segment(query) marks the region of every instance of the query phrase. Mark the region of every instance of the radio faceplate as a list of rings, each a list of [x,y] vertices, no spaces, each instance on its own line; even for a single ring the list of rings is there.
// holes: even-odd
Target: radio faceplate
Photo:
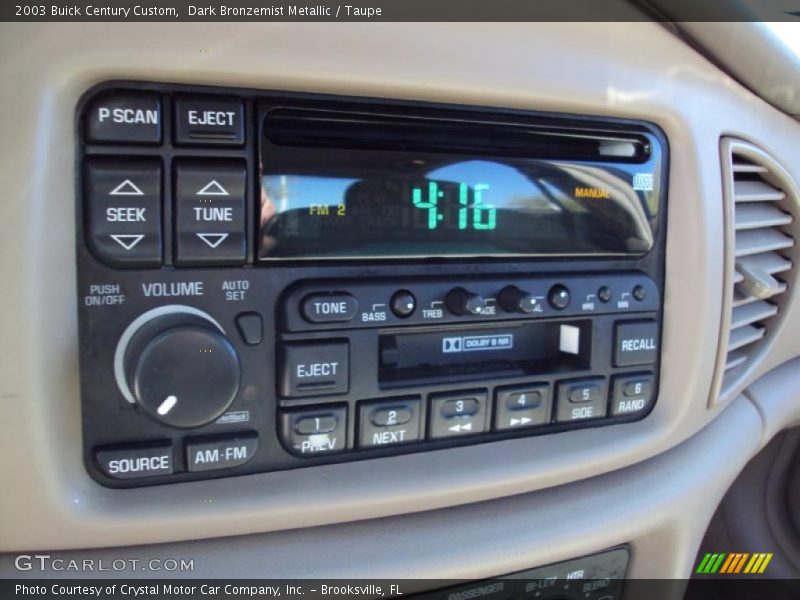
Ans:
[[[84,457],[88,472],[104,486],[127,487],[261,472],[430,450],[637,420],[649,413],[657,398],[663,286],[666,143],[658,129],[642,123],[356,99],[154,84],[110,83],[91,90],[77,109],[79,140],[77,239]],[[392,111],[470,119],[524,121],[646,136],[660,158],[650,227],[654,248],[638,256],[391,259],[255,262],[262,229],[258,139],[265,105],[391,106]]]

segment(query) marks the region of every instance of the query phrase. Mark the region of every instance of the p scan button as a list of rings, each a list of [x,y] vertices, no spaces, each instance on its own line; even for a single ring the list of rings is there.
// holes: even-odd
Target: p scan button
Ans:
[[[161,142],[162,122],[160,94],[148,92],[110,92],[96,98],[86,112],[86,137],[88,141],[95,142],[145,144],[157,144]]]
[[[283,345],[280,351],[280,361],[282,372],[279,384],[279,393],[285,397],[298,397],[346,393],[349,388],[349,346],[347,342],[336,341],[320,343],[288,343]]]

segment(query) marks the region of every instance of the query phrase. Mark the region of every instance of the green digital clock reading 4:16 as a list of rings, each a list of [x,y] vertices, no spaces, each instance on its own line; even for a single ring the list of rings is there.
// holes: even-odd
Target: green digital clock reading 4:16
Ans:
[[[469,204],[469,186],[465,183],[460,183],[458,190],[459,207],[458,212],[458,229],[491,230],[496,229],[496,208],[489,204],[484,204],[481,197],[483,192],[489,188],[489,184],[479,183],[473,187],[473,202]],[[438,200],[444,197],[444,191],[440,190],[436,182],[430,181],[427,187],[427,199],[423,199],[423,187],[412,187],[412,199],[414,207],[428,211],[427,218],[427,226],[429,230],[437,229],[439,222],[444,220],[444,215],[440,213],[438,206]]]

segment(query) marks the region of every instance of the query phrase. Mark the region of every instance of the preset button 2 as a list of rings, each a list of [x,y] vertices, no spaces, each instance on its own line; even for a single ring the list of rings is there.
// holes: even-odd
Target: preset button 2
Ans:
[[[179,161],[176,166],[175,197],[177,251],[176,265],[203,266],[242,264],[246,258],[246,167],[242,161]]]
[[[94,254],[105,263],[118,267],[159,267],[162,259],[161,215],[161,162],[153,159],[117,159],[91,158],[86,161],[84,171],[85,202],[87,219],[87,241]]]
[[[361,403],[359,407],[359,447],[365,448],[401,444],[420,440],[420,412],[421,400],[417,398],[393,398],[388,400],[372,401]]]

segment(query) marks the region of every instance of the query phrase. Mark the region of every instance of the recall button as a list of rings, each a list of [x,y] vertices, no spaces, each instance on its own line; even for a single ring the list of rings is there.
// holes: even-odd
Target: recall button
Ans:
[[[240,436],[201,440],[187,440],[186,445],[186,453],[187,467],[190,472],[205,471],[226,468],[230,468],[242,465],[249,461],[255,453],[258,445],[258,438],[253,434],[244,434]]]
[[[143,144],[158,144],[161,140],[162,123],[160,98],[158,94],[146,92],[113,92],[104,94],[93,101],[86,112],[86,136],[89,142],[109,142]]]
[[[356,315],[358,307],[357,300],[349,294],[343,293],[337,293],[333,294],[313,294],[306,297],[302,303],[302,312],[305,319],[310,322],[315,323],[338,322],[346,322],[352,320]]]
[[[101,470],[110,477],[118,479],[131,479],[173,474],[173,458],[172,447],[169,442],[159,443],[159,444],[126,448],[115,448],[97,449],[95,456]]]
[[[658,349],[658,324],[654,321],[640,321],[636,322],[629,322],[617,323],[615,329],[615,343],[614,362],[617,367],[652,364],[656,360]]]
[[[346,393],[349,387],[349,347],[347,342],[326,342],[324,343],[293,343],[282,345],[281,354],[282,374],[279,385],[279,393],[285,397],[294,397]]]
[[[219,98],[211,96],[202,97],[179,97],[175,102],[175,140],[176,144],[195,145],[221,145],[240,146],[244,144],[243,110],[242,101],[234,98]]]

